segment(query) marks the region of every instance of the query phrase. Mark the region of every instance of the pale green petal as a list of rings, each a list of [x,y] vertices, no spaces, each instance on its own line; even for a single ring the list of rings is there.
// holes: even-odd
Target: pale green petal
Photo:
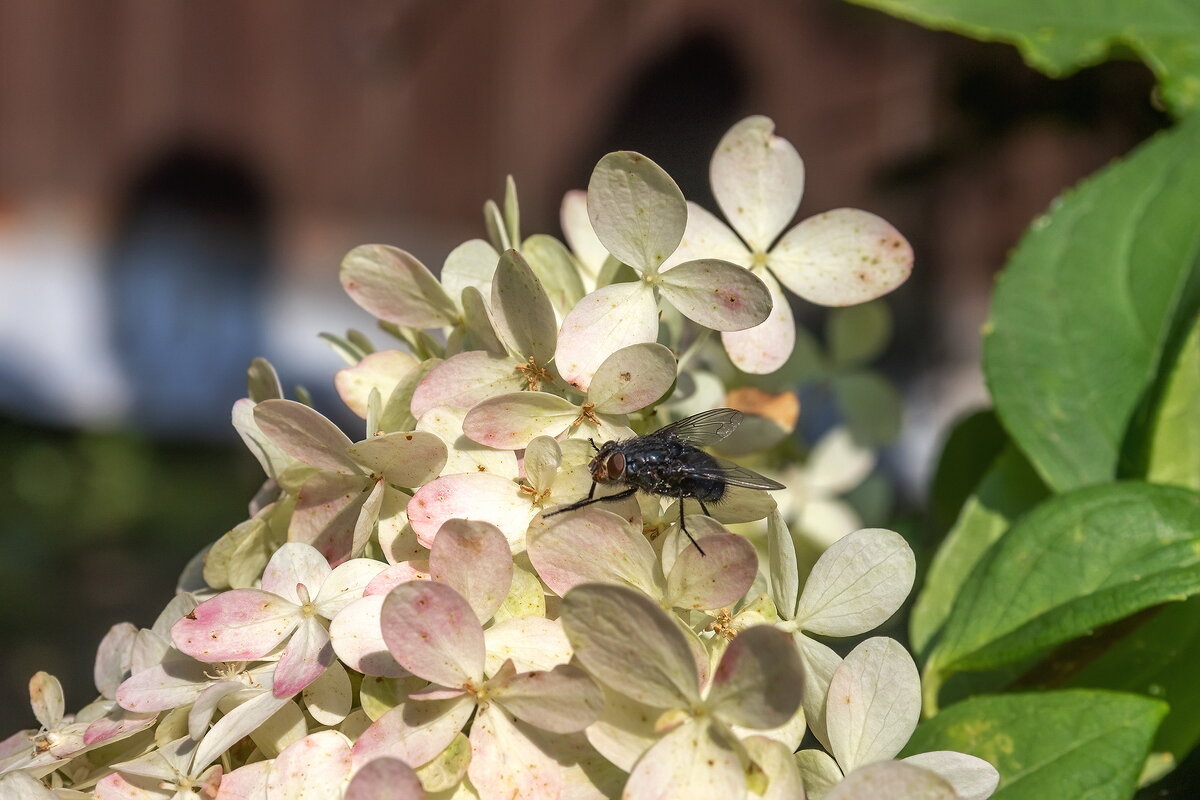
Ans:
[[[622,151],[608,154],[599,161],[590,178],[587,199],[589,217],[596,234],[607,250],[621,261],[640,271],[655,270],[678,247],[686,225],[687,207],[682,192],[666,172],[647,157],[637,153]]]
[[[723,137],[714,153],[710,167],[710,182],[719,206],[734,228],[753,249],[764,252],[796,213],[804,188],[804,165],[794,147],[787,140],[774,135],[774,122],[765,116],[751,116],[737,123]]]

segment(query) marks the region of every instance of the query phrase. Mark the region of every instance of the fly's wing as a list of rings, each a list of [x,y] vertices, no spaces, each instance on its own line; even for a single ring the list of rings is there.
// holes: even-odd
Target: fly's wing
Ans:
[[[691,473],[700,477],[723,480],[728,485],[761,490],[768,490],[772,491],[786,489],[785,485],[727,460],[713,457],[714,464],[696,469]]]
[[[728,408],[720,408],[703,412],[670,424],[649,434],[647,438],[669,437],[695,447],[710,445],[727,437],[739,426],[745,415],[740,411]]]

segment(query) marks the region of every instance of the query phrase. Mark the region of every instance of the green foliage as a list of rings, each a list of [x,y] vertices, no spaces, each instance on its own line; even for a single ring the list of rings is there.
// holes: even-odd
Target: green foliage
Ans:
[[[1159,81],[1164,101],[1177,113],[1184,114],[1200,105],[1200,5],[1172,0],[1121,0],[1099,3],[1087,0],[854,0],[858,4],[876,8],[930,28],[954,31],[982,40],[1007,42],[1017,47],[1030,65],[1053,77],[1063,77],[1130,49],[1152,69]]]
[[[978,756],[997,766],[1001,777],[999,790],[992,796],[1001,800],[1032,798],[1087,798],[1094,800],[1131,797],[1155,729],[1167,709],[1164,703],[1132,695],[1106,692],[1075,690],[982,697],[963,702],[920,724],[906,749],[906,754],[951,749]]]

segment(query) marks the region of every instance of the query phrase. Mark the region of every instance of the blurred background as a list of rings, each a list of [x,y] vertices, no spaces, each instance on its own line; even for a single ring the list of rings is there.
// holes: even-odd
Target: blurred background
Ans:
[[[259,354],[275,363],[286,387],[304,385],[327,415],[338,411],[331,374],[343,364],[315,335],[356,326],[386,340],[340,290],[336,269],[343,253],[365,241],[399,244],[436,270],[453,245],[482,234],[483,200],[501,196],[506,173],[518,180],[523,230],[559,234],[558,205],[565,190],[584,187],[596,159],[612,149],[637,149],[662,164],[690,198],[714,209],[707,185],[708,160],[723,131],[748,113],[768,114],[805,159],[808,180],[801,216],[845,205],[867,209],[891,221],[914,243],[917,269],[889,300],[896,330],[881,367],[906,396],[904,432],[886,456],[901,511],[917,512],[940,437],[949,421],[986,403],[977,346],[994,275],[1023,230],[1062,189],[1135,145],[1168,122],[1153,105],[1151,76],[1137,63],[1111,63],[1055,82],[1026,68],[1012,49],[932,32],[833,0],[575,0],[366,0],[348,3],[304,1],[0,0],[0,643],[0,733],[34,724],[25,683],[40,668],[61,677],[70,709],[92,700],[91,663],[97,642],[115,622],[150,625],[191,556],[241,520],[262,475],[229,426],[229,407],[244,394],[245,365]],[[797,304],[798,319],[820,331],[821,310]]]

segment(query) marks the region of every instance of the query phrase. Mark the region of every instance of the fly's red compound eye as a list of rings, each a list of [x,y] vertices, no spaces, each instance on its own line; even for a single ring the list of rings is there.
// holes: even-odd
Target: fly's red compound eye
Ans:
[[[617,452],[609,456],[606,463],[607,473],[610,479],[619,479],[623,476],[626,466],[626,462],[624,454]]]

